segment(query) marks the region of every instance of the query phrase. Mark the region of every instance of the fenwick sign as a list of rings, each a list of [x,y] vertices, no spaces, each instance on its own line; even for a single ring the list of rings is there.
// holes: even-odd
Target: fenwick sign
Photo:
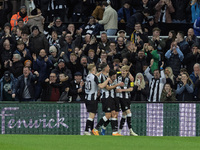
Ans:
[[[18,119],[17,120],[15,115],[17,111],[21,111],[20,108],[21,107],[3,107],[1,110],[1,115],[0,113],[1,119],[1,134],[5,134],[6,133],[6,129],[12,129],[16,128],[21,129],[19,128],[31,129],[35,129],[40,128],[45,129],[50,128],[48,129],[59,128],[69,128],[69,127],[65,122],[65,118],[63,117],[61,117],[60,111],[58,108],[55,112],[55,117],[53,118],[49,117],[48,114],[43,113],[41,116],[43,117],[35,116],[28,116],[29,119],[27,121],[27,117],[25,118],[18,116],[16,116],[20,118]],[[9,117],[9,119],[5,119],[8,117]],[[35,111],[37,111],[36,109]],[[23,113],[23,110],[22,111]],[[31,118],[32,117],[34,118]],[[38,119],[35,119],[36,118]]]

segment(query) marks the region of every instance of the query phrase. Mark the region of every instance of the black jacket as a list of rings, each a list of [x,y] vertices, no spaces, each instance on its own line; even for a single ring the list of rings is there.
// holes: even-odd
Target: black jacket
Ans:
[[[134,85],[133,92],[132,90],[131,95],[132,101],[147,101],[147,99],[149,95],[149,89],[148,84],[147,86],[146,84],[144,89],[141,89],[141,91],[138,90],[138,86]]]
[[[72,101],[76,101],[77,97],[80,96],[80,101],[84,101],[85,99],[85,86],[82,87],[82,92],[78,93],[78,89],[80,88],[80,84],[79,84],[74,80],[73,80],[70,85],[70,89],[69,93],[72,97]]]
[[[15,93],[17,98],[19,98],[20,101],[23,97],[22,98],[24,89],[25,88],[24,75],[20,75],[22,76],[19,76],[15,85],[15,87],[13,93]],[[35,81],[39,78],[35,75],[31,74],[30,73],[27,80],[27,84],[28,90],[30,94],[32,99],[34,99],[34,98],[35,91],[34,86]]]

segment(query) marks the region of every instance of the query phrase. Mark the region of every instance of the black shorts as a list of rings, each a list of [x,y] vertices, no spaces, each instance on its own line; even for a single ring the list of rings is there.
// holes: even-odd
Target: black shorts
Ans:
[[[130,105],[131,103],[130,99],[127,99],[119,98],[121,106],[122,112],[124,112],[129,109],[130,109]]]
[[[88,111],[86,112],[97,113],[98,105],[98,101],[97,100],[93,100],[89,101],[91,100],[86,100],[85,103],[87,110]]]
[[[115,111],[118,112],[120,111],[120,107],[119,98],[114,98],[115,106]]]
[[[109,98],[103,98],[101,99],[102,103],[102,108],[103,112],[110,112],[114,110],[115,110],[115,102],[113,98],[111,97],[107,97]]]

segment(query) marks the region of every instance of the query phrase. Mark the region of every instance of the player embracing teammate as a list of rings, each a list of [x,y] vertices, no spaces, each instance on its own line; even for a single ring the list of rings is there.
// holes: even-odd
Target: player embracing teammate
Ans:
[[[101,134],[105,136],[105,130],[107,125],[111,122],[112,131],[112,135],[115,136],[121,136],[121,131],[125,122],[127,116],[127,123],[130,130],[130,135],[136,136],[138,135],[133,132],[131,125],[131,121],[130,100],[130,93],[133,89],[131,86],[131,82],[129,78],[130,75],[128,74],[129,70],[129,66],[126,66],[122,67],[122,72],[118,77],[116,71],[112,70],[110,72],[110,69],[107,63],[102,63],[100,66],[102,70],[101,75],[100,73],[99,78],[98,80],[96,75],[95,77],[96,71],[96,66],[95,68],[94,66],[95,70],[91,70],[91,68],[89,64],[88,68],[91,73],[87,76],[86,81],[86,106],[87,110],[89,113],[89,117],[87,120],[86,124],[85,135],[92,135],[89,131],[90,128],[92,132],[95,135],[99,135],[99,128],[102,127],[101,130]],[[97,95],[98,90],[98,86],[101,90],[101,94],[102,108],[105,113],[105,117],[104,115],[99,121],[95,128],[93,128],[93,120],[97,111],[98,105],[98,104],[97,100],[92,100],[95,102],[91,102],[91,100],[87,97],[92,93],[96,93]],[[119,107],[119,103],[121,104],[121,108],[123,112],[123,116],[120,123],[120,128],[118,132],[118,113],[120,109]],[[94,89],[89,87],[88,85],[90,84],[93,83],[93,87],[95,87]],[[95,96],[94,99],[96,98]]]

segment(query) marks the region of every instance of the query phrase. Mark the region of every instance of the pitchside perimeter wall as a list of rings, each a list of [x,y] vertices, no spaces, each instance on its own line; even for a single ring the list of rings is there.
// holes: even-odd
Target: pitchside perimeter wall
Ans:
[[[1,134],[55,134],[78,135],[83,135],[84,130],[87,117],[88,117],[84,103],[65,103],[61,104],[49,103],[0,103],[0,122],[1,126],[0,128]],[[132,113],[132,120],[133,130],[140,135],[147,136],[200,136],[200,103],[132,103],[131,107]],[[101,110],[102,106],[103,105],[99,104],[98,114],[95,120],[95,124],[101,118],[103,114]],[[122,133],[124,135],[128,135],[129,131],[126,124]],[[111,134],[111,128],[109,124],[107,132],[107,136]],[[121,118],[121,112],[118,117]]]

